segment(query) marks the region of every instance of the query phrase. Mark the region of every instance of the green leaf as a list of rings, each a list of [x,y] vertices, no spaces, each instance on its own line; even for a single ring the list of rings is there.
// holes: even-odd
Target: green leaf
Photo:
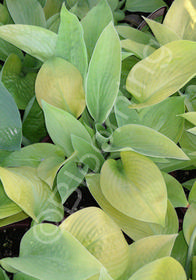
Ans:
[[[16,280],[40,280],[40,279],[32,277],[22,273],[17,273],[15,274],[13,279]]]
[[[30,0],[32,1],[26,0],[6,0],[6,2],[7,6],[12,18],[16,24],[22,24],[35,25],[44,27],[46,26],[46,22],[44,12],[40,3],[36,0]]]
[[[183,134],[182,135],[179,142],[182,149],[184,150],[188,153],[195,152],[196,150],[196,136],[189,132],[189,130],[193,128],[194,126],[189,123],[190,122],[185,121]]]
[[[2,39],[0,39],[0,60],[5,61],[10,54],[13,53],[20,57],[22,59],[23,59],[23,55],[21,51],[17,48],[11,44]]]
[[[50,104],[62,109],[71,113],[77,117],[79,117],[83,111],[85,107],[85,95],[84,93],[82,76],[81,75],[77,68],[67,61],[59,57],[53,57],[45,62],[42,66],[38,73],[35,86],[36,96],[38,102],[41,107],[41,101],[43,100]]]
[[[155,104],[160,102],[176,92],[178,90],[183,87],[186,83],[194,77],[196,73],[196,67],[193,62],[196,57],[196,42],[187,41],[179,40],[167,44],[163,46],[157,50],[152,54],[146,58],[136,64],[131,70],[128,76],[126,85],[127,89],[134,97],[139,103],[131,105],[132,108],[141,108]]]
[[[131,125],[126,125],[119,128],[115,130],[110,140],[110,144],[103,144],[103,150],[108,152],[123,151],[134,151],[148,156],[164,158],[172,158],[185,160],[189,159],[181,149],[172,141],[167,137],[151,128],[141,125],[133,124],[129,124]]]
[[[183,231],[187,244],[191,243],[190,242],[191,236],[196,226],[196,218],[195,220],[196,214],[196,202],[192,202],[185,215],[183,223]]]
[[[184,238],[183,231],[180,231],[176,240],[174,244],[174,246],[172,250],[171,256],[177,260],[179,262],[180,262],[183,267],[185,266],[186,258],[187,258],[188,246]]]
[[[19,112],[17,107],[12,97],[2,84],[1,82],[0,85],[0,121],[1,119],[0,126],[0,149],[8,150],[11,151],[20,149],[22,137],[22,126]]]
[[[189,195],[188,199],[190,204],[193,202],[196,202],[196,183],[194,183],[189,194]]]
[[[160,45],[164,45],[168,43],[174,41],[182,39],[177,35],[177,33],[167,26],[156,21],[146,18],[144,18],[147,23],[151,29],[157,40],[160,44]]]
[[[188,121],[195,125],[196,125],[196,112],[187,112],[187,113],[179,115],[179,116],[184,118]]]
[[[145,1],[139,0],[127,0],[126,3],[126,9],[132,12],[144,12],[149,13],[154,11],[158,9],[163,6],[166,6],[165,2],[161,0],[150,0],[143,2]]]
[[[4,190],[2,183],[0,181],[0,219],[3,219],[9,217],[18,213],[22,211],[21,208],[16,205],[13,201],[9,199]]]
[[[106,0],[100,0],[97,5],[90,10],[87,14],[81,21],[82,26],[84,31],[84,38],[86,45],[89,59],[89,61],[91,57],[97,41],[102,32],[107,25],[113,20],[113,16],[110,8]]]
[[[0,270],[0,279],[3,280],[9,280],[9,278],[5,272],[1,267]]]
[[[66,156],[70,156],[74,151],[73,146],[71,140],[71,136],[74,135],[79,137],[87,141],[87,142],[91,142],[91,138],[84,126],[74,117],[70,114],[69,113],[44,102],[43,103],[43,108],[45,116],[47,129],[54,143],[57,144],[63,148],[65,152]]]
[[[163,24],[171,29],[179,35],[181,39],[187,40],[196,41],[196,37],[195,33],[196,29],[195,24],[195,16],[196,4],[195,0],[175,0],[167,13]]]
[[[88,109],[90,113],[97,123],[103,123],[108,116],[113,106],[118,94],[120,79],[121,62],[120,47],[120,41],[114,27],[111,22],[104,30],[100,36],[98,40],[91,59],[88,72],[87,79],[87,85],[86,100]]]
[[[75,135],[72,135],[71,139],[74,150],[77,152],[77,157],[79,160],[81,162],[85,164],[92,170],[97,173],[98,172],[99,172],[104,162],[104,158],[99,150],[91,143]]]
[[[160,259],[159,259],[148,264],[144,266],[136,272],[133,276],[128,279],[131,280],[138,280],[142,279],[149,280],[157,279],[162,280],[166,279],[169,280],[187,280],[186,275],[184,270],[182,266],[174,259],[170,257],[165,257]]]
[[[126,268],[128,264],[128,245],[119,227],[115,223],[105,212],[98,208],[94,207],[88,207],[76,212],[68,217],[61,225],[60,227],[63,232],[70,232],[75,238],[81,242],[84,247],[102,263],[107,270],[110,275],[116,279],[123,273]]]
[[[62,149],[58,146],[52,144],[46,143],[36,143],[38,144],[33,144],[23,148],[20,150],[12,153],[5,158],[2,164],[2,166],[13,167],[25,166],[34,167],[38,167],[39,164],[46,159],[51,157],[54,156],[58,156],[63,157],[64,153]]]
[[[147,223],[143,222],[129,217],[125,215],[112,206],[103,194],[100,185],[100,174],[90,174],[86,176],[86,178],[88,187],[91,193],[99,204],[107,214],[111,216],[111,217],[121,228],[124,232],[134,240],[138,240],[145,237],[156,234],[173,234],[178,232],[178,218],[174,209],[168,200],[168,206],[166,216],[165,228],[157,224]]]
[[[0,26],[0,37],[31,55],[42,61],[44,61],[53,56],[54,56],[56,44],[57,36],[55,33],[44,28],[36,26],[23,25],[17,24],[9,24],[11,25]]]
[[[40,6],[44,7],[47,1],[48,0],[38,0],[38,2],[42,5]]]
[[[130,264],[127,269],[124,275],[124,279],[127,279],[134,274],[137,270],[141,268],[145,265],[150,263],[158,259],[165,257],[170,256],[172,248],[176,239],[177,235],[154,235],[156,236],[152,236],[141,239],[133,243],[129,246],[129,258],[128,263]]]
[[[69,232],[63,231],[59,228],[51,224],[40,224],[30,229],[25,235],[22,240],[20,248],[20,254],[18,258],[9,258],[1,259],[0,263],[2,266],[7,268],[12,271],[17,271],[36,278],[41,279],[54,280],[58,276],[58,280],[70,279],[75,280],[85,280],[98,273],[102,266]]]
[[[82,182],[87,172],[86,168],[79,168],[76,163],[75,157],[77,156],[77,153],[74,153],[71,157],[66,160],[64,165],[60,170],[57,175],[57,189],[61,197],[62,203],[63,204],[67,199],[76,189]]]
[[[192,280],[196,280],[196,256],[193,256],[192,263]]]
[[[27,105],[30,100],[35,94],[35,80],[37,75],[38,74],[29,72],[25,76],[22,72],[22,63],[20,59],[17,55],[13,54],[11,54],[7,59],[3,67],[1,74],[2,79],[1,79],[4,85],[12,95],[19,109],[25,109]]]
[[[16,223],[25,219],[28,218],[28,215],[22,211],[14,215],[12,215],[8,217],[1,219],[0,220],[0,227],[2,227],[6,226],[10,224]]]
[[[44,117],[43,111],[41,109],[35,97],[33,97],[28,104],[26,108],[24,113],[23,120],[22,128],[23,136],[29,140],[31,142],[38,142],[44,138],[47,134]]]
[[[46,19],[47,19],[56,14],[60,12],[62,6],[62,2],[63,4],[64,0],[47,0],[46,5],[44,7],[44,11]]]
[[[51,192],[51,191],[47,184],[40,180],[37,176],[37,169],[30,167],[24,167],[4,168],[0,167],[0,176],[6,193],[8,197],[12,200],[31,217],[37,222],[40,222],[44,220],[53,221],[61,221],[63,217],[63,208],[57,195]]]
[[[87,70],[88,63],[87,58],[87,52],[83,36],[83,30],[81,25],[77,17],[66,9],[65,5],[63,5],[61,11],[61,18],[60,25],[58,33],[56,47],[55,51],[55,55],[63,58],[75,66],[80,72],[83,78],[85,78]]]
[[[162,174],[164,178],[167,188],[168,198],[174,207],[174,208],[179,207],[186,207],[188,206],[188,202],[186,198],[186,196],[181,184],[172,176],[166,173],[162,172]]]
[[[10,16],[8,10],[6,6],[2,4],[0,4],[0,24],[8,24],[10,20]]]
[[[55,14],[48,19],[46,25],[47,23],[47,29],[51,30],[53,32],[58,33],[59,28],[60,24],[60,14],[58,13],[56,14]]]
[[[111,205],[116,208],[124,214],[132,218],[147,222],[155,223],[164,226],[165,224],[165,219],[167,208],[167,194],[165,182],[158,168],[151,160],[144,156],[133,152],[121,152],[121,162],[110,159],[105,162],[101,170],[100,184],[102,192]]]

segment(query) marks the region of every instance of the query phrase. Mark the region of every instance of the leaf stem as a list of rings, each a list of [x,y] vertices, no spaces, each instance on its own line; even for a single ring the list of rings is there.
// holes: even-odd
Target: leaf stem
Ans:
[[[192,259],[194,252],[194,246],[196,239],[196,227],[195,227],[191,236],[190,241],[189,247],[188,251],[187,256],[185,267],[185,270],[187,277],[188,280],[190,276],[190,267]]]

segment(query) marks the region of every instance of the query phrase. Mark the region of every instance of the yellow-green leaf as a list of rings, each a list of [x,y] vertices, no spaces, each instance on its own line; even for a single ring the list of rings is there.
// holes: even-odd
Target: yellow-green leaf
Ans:
[[[196,202],[192,202],[190,206],[185,215],[183,223],[183,231],[187,244],[191,243],[190,242],[191,236],[193,232],[196,227]]]

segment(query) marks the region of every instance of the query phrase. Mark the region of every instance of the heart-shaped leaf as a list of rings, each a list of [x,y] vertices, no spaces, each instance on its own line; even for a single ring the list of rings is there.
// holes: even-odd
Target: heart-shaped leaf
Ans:
[[[168,206],[166,216],[165,228],[157,224],[147,223],[131,218],[125,215],[112,206],[102,193],[100,185],[100,174],[88,174],[86,178],[89,190],[93,196],[99,204],[104,210],[121,228],[124,232],[134,240],[138,240],[145,237],[156,234],[170,234],[177,233],[179,225],[178,224],[178,218],[176,213],[170,202],[168,200]]]
[[[167,137],[151,128],[142,125],[132,124],[128,124],[130,125],[125,125],[115,130],[111,138],[110,137],[110,142],[108,145],[107,143],[102,146],[103,150],[108,152],[125,151],[135,151],[142,154],[153,157],[167,158],[171,158],[185,160],[189,159],[183,151],[172,141]]]
[[[1,119],[0,126],[0,149],[8,150],[11,151],[20,149],[22,138],[22,126],[19,112],[13,98],[12,97],[2,84],[1,82],[0,85],[0,121]]]
[[[79,70],[82,75],[84,79],[86,75],[88,62],[87,61],[87,52],[83,36],[83,32],[82,27],[77,17],[66,9],[65,5],[63,5],[61,11],[61,19],[58,33],[56,47],[55,51],[55,55],[63,58],[72,64]]]
[[[47,184],[42,181],[37,177],[37,173],[35,168],[29,167],[1,168],[0,169],[0,177],[4,187],[6,193],[8,197],[12,200],[22,209],[37,222],[40,222],[44,220],[53,221],[60,221],[63,217],[63,208],[59,198],[56,194],[52,192]]]
[[[121,152],[121,161],[116,161],[111,159],[106,161],[102,167],[100,181],[101,189],[104,195],[111,205],[116,208],[124,214],[132,218],[147,222],[155,223],[165,226],[165,219],[167,208],[167,192],[165,183],[160,171],[157,167],[151,160],[144,156],[133,152]]]
[[[141,108],[155,104],[159,103],[174,93],[181,88],[190,80],[195,76],[196,72],[196,67],[193,61],[196,56],[196,42],[181,40],[166,44],[157,50],[152,54],[146,58],[136,64],[131,70],[127,78],[126,87],[127,89],[134,97],[139,103],[130,106],[133,108]]]
[[[64,149],[66,156],[71,156],[71,155],[74,151],[73,146],[71,140],[71,136],[74,135],[79,137],[85,140],[90,143],[91,142],[91,138],[84,126],[74,117],[70,114],[69,113],[44,102],[43,103],[43,108],[45,116],[47,129],[54,143],[58,144],[60,146]]]
[[[41,60],[42,61],[44,61],[53,56],[54,56],[56,44],[57,36],[55,33],[44,28],[37,26],[24,25],[16,24],[12,24],[8,25],[0,26],[0,37],[31,55]]]
[[[97,123],[103,123],[109,114],[112,108],[117,97],[120,81],[121,59],[120,41],[116,31],[112,23],[110,23],[104,30],[101,34],[98,40],[91,59],[87,76],[86,95],[86,101],[88,109],[91,115]]]
[[[83,82],[82,77],[79,71],[71,64],[67,61],[59,57],[53,57],[45,62],[42,66],[38,73],[35,86],[36,96],[38,102],[40,106],[42,106],[41,101],[43,100],[50,104],[62,109],[71,113],[77,117],[82,113],[85,107],[85,98],[83,86]]]
[[[87,248],[91,254],[95,256],[104,266],[108,271],[111,276],[116,279],[123,273],[128,263],[128,245],[120,229],[109,216],[106,215],[105,212],[98,208],[94,207],[89,207],[76,212],[70,216],[62,223],[60,227],[62,231],[68,231],[77,239],[81,242],[83,246]],[[115,243],[115,246],[111,245]]]

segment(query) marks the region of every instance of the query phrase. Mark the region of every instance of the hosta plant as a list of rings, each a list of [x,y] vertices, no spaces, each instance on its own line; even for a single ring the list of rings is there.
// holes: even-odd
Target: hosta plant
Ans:
[[[5,226],[22,220],[29,216],[32,220],[31,227],[21,241],[19,257],[1,259],[1,279],[7,279],[6,271],[13,273],[15,280],[45,279],[100,280],[134,280],[142,279],[151,280],[160,279],[177,280],[196,279],[196,183],[192,180],[186,183],[187,193],[177,179],[173,176],[177,170],[194,170],[196,165],[196,131],[195,100],[196,50],[194,17],[196,4],[195,0],[175,0],[162,23],[145,19],[152,31],[140,31],[132,28],[122,22],[116,25],[123,7],[129,10],[133,1],[112,1],[100,0],[84,9],[81,1],[31,0],[6,0],[0,7],[2,11],[0,34],[2,45],[0,51],[2,64],[0,90],[0,140],[0,226]],[[64,220],[63,206],[71,194],[79,187],[86,185],[101,208],[91,207],[80,210]],[[179,221],[175,207],[187,210],[179,229]],[[154,5],[158,8],[164,1],[150,1],[152,6],[146,11],[151,12]],[[133,241],[129,246],[122,231]]]

